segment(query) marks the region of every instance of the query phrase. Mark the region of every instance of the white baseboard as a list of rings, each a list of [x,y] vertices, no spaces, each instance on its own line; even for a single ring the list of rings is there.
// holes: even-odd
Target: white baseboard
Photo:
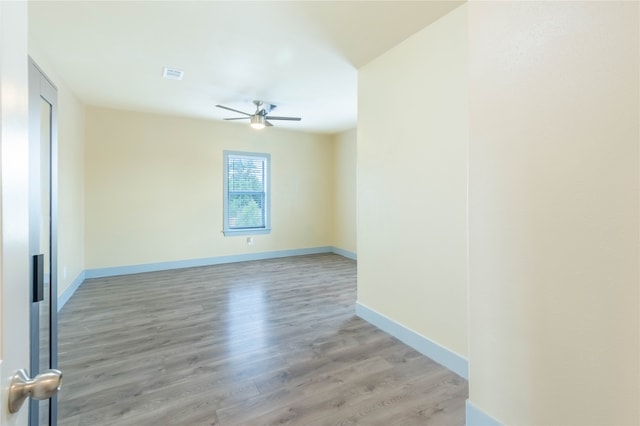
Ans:
[[[356,301],[356,313],[358,316],[393,336],[411,347],[464,378],[468,380],[468,361],[460,355],[438,344],[406,327],[360,303]]]
[[[466,426],[502,426],[502,424],[490,416],[486,413],[475,406],[471,401],[467,399],[466,402]]]
[[[89,269],[82,272],[58,298],[58,311],[60,310],[82,283],[86,279],[107,277],[140,273],[160,271],[221,264],[230,263],[305,255],[325,253],[334,253],[352,259],[356,259],[356,254],[345,250],[330,246],[276,251],[216,257],[154,263],[102,268]]]

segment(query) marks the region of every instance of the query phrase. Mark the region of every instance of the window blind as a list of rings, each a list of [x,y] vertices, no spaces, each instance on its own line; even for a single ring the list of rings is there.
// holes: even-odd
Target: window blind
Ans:
[[[266,158],[237,155],[229,155],[227,160],[228,198],[228,229],[243,229],[266,228],[266,183],[267,163]]]

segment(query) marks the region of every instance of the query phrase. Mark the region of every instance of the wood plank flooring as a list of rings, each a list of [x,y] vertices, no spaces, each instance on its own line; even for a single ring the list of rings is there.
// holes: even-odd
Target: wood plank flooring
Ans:
[[[332,253],[86,280],[59,314],[59,365],[65,377],[59,397],[59,426],[143,425],[463,425],[468,382],[354,315],[356,295],[356,262]]]

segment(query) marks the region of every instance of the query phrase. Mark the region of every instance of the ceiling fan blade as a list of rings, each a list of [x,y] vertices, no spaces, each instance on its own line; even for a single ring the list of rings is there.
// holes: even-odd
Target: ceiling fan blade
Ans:
[[[273,125],[273,124],[266,120],[265,121],[265,125],[268,127],[272,127]]]
[[[253,114],[251,114],[241,111],[231,108],[221,105],[216,105],[216,107],[217,107],[228,110],[234,112],[242,114],[247,116],[251,116]]]
[[[224,120],[236,120],[249,119],[252,117],[239,117],[235,118],[224,118]]]
[[[295,121],[299,121],[302,119],[299,117],[285,117],[271,116],[267,116],[264,118],[271,120],[282,120]]]

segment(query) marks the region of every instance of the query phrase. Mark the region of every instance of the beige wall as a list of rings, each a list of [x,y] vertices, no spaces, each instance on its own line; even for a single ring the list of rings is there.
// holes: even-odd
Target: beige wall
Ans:
[[[288,131],[272,127],[261,133],[243,125],[89,107],[87,111],[86,180],[86,269],[197,259],[240,254],[330,246],[332,237],[333,180],[330,172],[333,168],[331,136]],[[222,205],[223,150],[271,153],[272,170],[272,234],[255,236],[253,245],[247,245],[245,236],[225,237],[222,233],[223,210]]]
[[[59,180],[58,212],[59,216],[58,239],[58,292],[59,296],[84,270],[85,262],[84,240],[85,236],[84,197],[84,136],[85,108],[62,82],[58,81],[59,129],[59,150],[58,154]]]
[[[57,88],[58,104],[58,218],[58,295],[62,294],[73,281],[81,275],[85,268],[84,231],[85,224],[84,213],[84,153],[85,111],[84,106],[74,95],[63,80],[49,64],[47,58],[39,52],[36,46],[29,45],[30,55],[33,59]]]
[[[565,425],[576,424],[607,425],[640,424],[639,401],[639,227],[639,24],[638,2],[473,2],[469,5],[470,65],[470,350],[470,401],[505,424]]]
[[[357,252],[356,241],[356,140],[357,131],[354,129],[334,135],[334,155],[333,159],[334,167],[333,177],[334,181],[334,201],[333,246],[354,254]]]
[[[460,7],[359,70],[359,88],[357,142],[357,203],[358,302],[463,357],[467,357],[467,239],[466,222],[468,129],[467,26],[466,7]]]

